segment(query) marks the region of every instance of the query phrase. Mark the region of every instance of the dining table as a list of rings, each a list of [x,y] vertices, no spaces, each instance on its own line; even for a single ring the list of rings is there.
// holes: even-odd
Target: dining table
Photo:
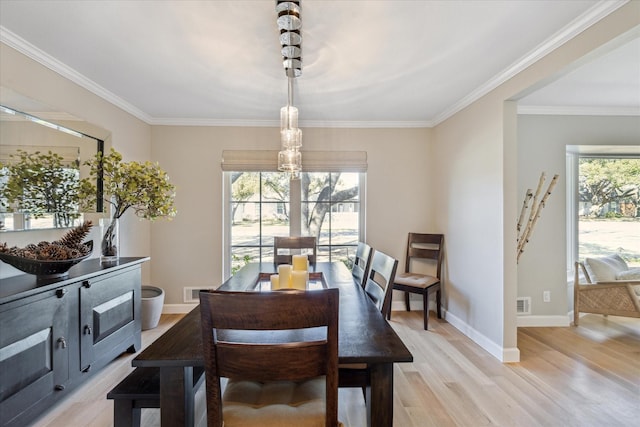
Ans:
[[[338,350],[339,364],[366,364],[370,373],[370,387],[366,401],[367,425],[375,427],[391,427],[393,423],[393,403],[394,363],[413,362],[413,356],[394,330],[353,277],[343,262],[318,262],[309,266],[308,291],[322,287],[339,288],[339,339]],[[158,367],[160,371],[160,406],[162,426],[183,426],[190,427],[194,425],[194,395],[192,388],[194,381],[194,368],[204,366],[199,304],[132,360],[133,367]],[[271,292],[269,276],[277,272],[278,267],[272,263],[248,263],[220,286],[219,291]]]

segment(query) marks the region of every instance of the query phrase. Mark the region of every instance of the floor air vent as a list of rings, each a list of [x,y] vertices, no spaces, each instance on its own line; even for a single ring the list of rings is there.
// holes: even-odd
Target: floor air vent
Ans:
[[[183,298],[185,303],[199,303],[199,292],[202,290],[207,290],[216,289],[213,287],[208,288],[192,287],[184,287],[183,290],[184,294]]]
[[[527,315],[531,314],[531,297],[518,297],[517,300],[517,315]]]

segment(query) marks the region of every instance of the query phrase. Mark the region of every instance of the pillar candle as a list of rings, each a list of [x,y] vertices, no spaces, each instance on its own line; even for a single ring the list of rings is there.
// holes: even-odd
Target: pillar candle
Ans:
[[[278,266],[279,283],[279,289],[287,288],[291,288],[291,278],[292,266],[287,264],[283,264]]]
[[[303,271],[307,271],[308,269],[308,259],[307,255],[294,255],[292,256],[293,270]]]
[[[292,282],[292,286],[291,287],[295,289],[306,290],[308,273],[306,271],[294,270],[291,273]]]
[[[280,288],[279,283],[279,276],[278,274],[274,274],[270,276],[271,286],[271,290],[276,290]]]

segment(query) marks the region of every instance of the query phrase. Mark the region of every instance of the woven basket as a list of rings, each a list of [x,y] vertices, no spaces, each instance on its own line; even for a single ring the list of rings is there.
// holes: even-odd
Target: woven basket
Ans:
[[[70,268],[90,256],[93,248],[93,240],[83,244],[88,250],[87,255],[77,258],[65,260],[54,260],[50,261],[42,260],[30,259],[12,255],[5,253],[0,253],[0,260],[26,273],[36,275],[43,278],[47,278],[62,277],[67,275]]]

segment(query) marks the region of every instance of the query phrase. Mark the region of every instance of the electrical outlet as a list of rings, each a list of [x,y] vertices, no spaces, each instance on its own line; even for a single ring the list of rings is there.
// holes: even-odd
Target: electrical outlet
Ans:
[[[543,300],[546,304],[547,303],[551,301],[551,295],[550,291],[546,290],[547,291],[543,291]]]

